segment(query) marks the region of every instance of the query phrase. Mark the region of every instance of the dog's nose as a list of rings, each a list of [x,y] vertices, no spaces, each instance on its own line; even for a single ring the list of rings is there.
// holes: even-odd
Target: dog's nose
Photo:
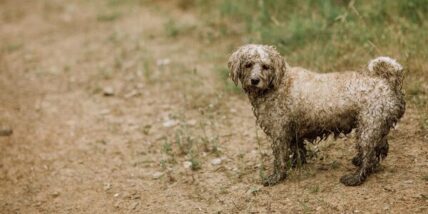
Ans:
[[[260,79],[256,78],[252,78],[251,81],[252,86],[253,85],[257,85],[260,81]]]

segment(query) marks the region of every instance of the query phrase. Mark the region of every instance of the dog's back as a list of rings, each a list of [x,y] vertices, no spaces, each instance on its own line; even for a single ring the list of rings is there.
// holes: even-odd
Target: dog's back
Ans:
[[[385,119],[396,118],[397,121],[402,115],[404,111],[404,99],[400,91],[395,90],[395,86],[388,79],[368,73],[358,72],[342,72],[322,73],[312,72],[300,67],[292,67],[288,72],[286,76],[289,80],[289,88],[286,97],[294,101],[290,102],[295,106],[289,109],[295,110],[289,114],[294,116],[299,122],[299,132],[302,137],[310,139],[316,136],[332,133],[337,134],[350,132],[357,125],[356,121],[360,113],[366,111],[378,111],[383,110],[378,114],[384,114]]]

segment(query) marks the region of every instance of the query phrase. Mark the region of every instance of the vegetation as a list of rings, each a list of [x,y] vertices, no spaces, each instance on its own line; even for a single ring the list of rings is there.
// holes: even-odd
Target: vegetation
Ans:
[[[221,26],[226,25],[229,30],[231,25],[240,25],[240,31],[247,42],[263,43],[275,45],[294,64],[300,64],[325,71],[359,66],[366,63],[368,59],[378,55],[385,54],[398,58],[413,72],[422,72],[421,62],[428,56],[428,49],[421,48],[428,40],[428,31],[420,30],[428,27],[426,21],[428,14],[428,0],[392,1],[381,1],[327,0],[323,1],[311,0],[306,1],[286,0],[282,1],[264,0],[250,0],[246,1],[216,1],[215,3],[199,2],[205,4],[213,4],[218,10],[209,9],[214,12],[207,18],[207,22],[214,22]],[[224,29],[220,32],[235,33]],[[204,6],[201,10],[206,10],[211,7]]]
[[[428,42],[428,31],[422,29],[428,29],[428,0],[389,1],[349,0],[327,0],[323,1],[311,0],[304,1],[288,0],[281,1],[265,0],[231,1],[208,1],[200,0],[196,5],[198,10],[204,13],[203,17],[208,26],[214,26],[223,36],[234,36],[242,38],[243,43],[261,43],[274,45],[287,59],[291,65],[297,65],[324,72],[354,69],[360,69],[365,66],[368,60],[380,55],[387,55],[398,59],[404,66],[406,70],[406,80],[405,87],[409,104],[414,105],[421,115],[420,122],[423,129],[428,129],[427,88],[422,84],[428,80],[427,68],[428,48],[423,48]],[[234,91],[230,84],[225,84],[226,91]],[[219,74],[224,78],[224,70]]]

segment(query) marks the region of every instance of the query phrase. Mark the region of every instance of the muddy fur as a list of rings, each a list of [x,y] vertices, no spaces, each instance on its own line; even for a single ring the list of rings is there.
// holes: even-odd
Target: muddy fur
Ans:
[[[250,44],[241,47],[230,56],[228,64],[230,75],[235,84],[240,84],[249,98],[257,123],[272,140],[272,147],[274,158],[274,164],[273,173],[263,181],[263,185],[274,185],[286,178],[286,171],[292,166],[306,163],[306,151],[304,143],[324,139],[330,135],[348,134],[356,128],[357,142],[357,155],[351,160],[358,168],[354,173],[342,176],[340,180],[344,185],[353,186],[362,184],[367,177],[388,154],[388,146],[387,135],[404,113],[405,109],[404,95],[402,91],[403,69],[401,65],[389,57],[379,57],[369,62],[368,70],[359,72],[343,72],[321,73],[312,72],[302,68],[289,66],[283,57],[271,46]]]

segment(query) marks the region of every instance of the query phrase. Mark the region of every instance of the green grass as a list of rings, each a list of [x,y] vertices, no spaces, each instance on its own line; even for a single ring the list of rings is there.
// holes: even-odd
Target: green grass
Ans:
[[[164,28],[165,34],[169,37],[175,38],[182,35],[188,35],[194,31],[195,30],[195,26],[192,25],[187,23],[179,23],[173,20],[174,19],[169,19],[168,21],[164,23]]]
[[[350,67],[358,67],[366,63],[371,58],[378,55],[389,55],[404,60],[411,56],[418,57],[412,62],[428,57],[428,49],[420,48],[428,42],[428,32],[420,29],[428,27],[426,22],[428,7],[428,0],[392,1],[371,1],[367,0],[357,1],[344,0],[340,1],[330,0],[321,1],[313,0],[304,1],[288,0],[280,1],[266,0],[230,1],[214,1],[216,2],[199,1],[199,5],[208,4],[219,9],[211,12],[210,16],[204,15],[211,24],[217,22],[220,28],[229,28],[241,26],[243,40],[248,42],[274,44],[285,55],[292,64],[296,64],[326,71],[340,69],[350,69]],[[231,32],[223,29],[218,30],[224,32]],[[207,14],[207,9],[200,9]],[[224,23],[228,23],[225,27]]]
[[[97,21],[102,22],[111,22],[116,20],[121,17],[122,14],[117,12],[111,12],[107,13],[99,14],[97,17]]]
[[[180,34],[180,29],[176,22],[171,19],[172,20],[170,20],[164,24],[164,27],[166,35],[170,37],[174,37],[178,36],[179,32]]]
[[[1,51],[3,51],[7,53],[11,53],[22,49],[23,48],[23,44],[21,43],[9,43],[11,44],[7,44],[3,46],[0,50]]]
[[[241,93],[241,89],[232,82],[229,77],[229,70],[225,67],[217,67],[215,70],[217,71],[220,79],[224,86],[224,90],[227,92],[234,93]]]
[[[406,75],[406,82],[403,87],[408,93],[407,100],[411,105],[415,105],[417,110],[421,116],[421,127],[426,130],[428,126],[428,117],[426,110],[427,97],[424,93],[426,87],[428,64],[426,60],[428,56],[428,29],[428,8],[428,0],[389,1],[385,0],[374,1],[366,0],[308,0],[304,1],[290,0],[257,0],[237,1],[219,0],[215,1],[199,0],[191,5],[200,15],[200,19],[204,21],[206,25],[218,32],[220,36],[208,38],[214,44],[225,38],[234,38],[235,42],[231,50],[245,43],[259,43],[275,45],[286,58],[289,64],[305,67],[317,71],[324,72],[363,69],[369,60],[381,55],[386,55],[397,59],[405,67]],[[239,92],[238,88],[234,86],[228,78],[228,70],[224,67],[218,67],[219,78],[224,82],[224,92]]]

